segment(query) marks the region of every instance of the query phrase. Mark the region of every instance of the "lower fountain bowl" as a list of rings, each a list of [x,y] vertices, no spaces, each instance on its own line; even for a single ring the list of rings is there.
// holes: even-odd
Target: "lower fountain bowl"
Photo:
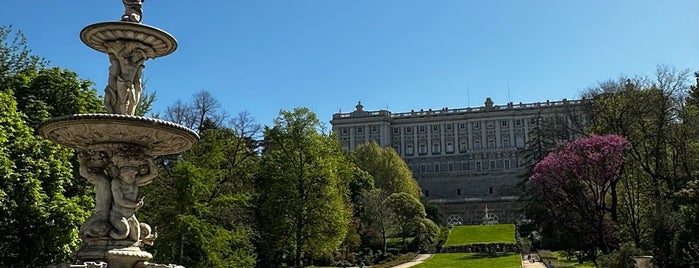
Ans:
[[[188,149],[198,141],[199,137],[197,133],[186,127],[167,121],[151,118],[118,114],[75,114],[66,116],[57,117],[46,120],[39,127],[39,134],[52,141],[65,146],[81,150],[87,150],[101,144],[116,143],[125,143],[139,145],[148,149],[150,155],[163,155],[179,153]]]

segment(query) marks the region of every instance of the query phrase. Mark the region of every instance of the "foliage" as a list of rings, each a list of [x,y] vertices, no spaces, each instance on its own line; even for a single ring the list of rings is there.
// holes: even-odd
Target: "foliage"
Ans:
[[[563,144],[561,150],[550,154],[537,164],[531,179],[534,188],[540,192],[537,201],[547,208],[543,213],[534,216],[536,221],[559,226],[559,236],[567,235],[574,238],[576,242],[573,248],[595,252],[599,248],[606,254],[616,247],[613,222],[616,205],[613,198],[609,202],[618,181],[629,143],[622,137],[616,135],[594,136],[577,140]]]
[[[636,246],[644,250],[652,251],[655,263],[663,267],[686,267],[683,251],[692,252],[687,243],[675,243],[682,231],[693,229],[684,227],[682,206],[692,206],[693,201],[686,203],[677,193],[687,188],[689,183],[696,178],[697,158],[693,156],[698,153],[697,140],[699,128],[695,98],[696,88],[688,85],[689,70],[677,70],[664,66],[659,66],[653,79],[641,77],[631,79],[627,78],[607,82],[602,84],[599,91],[604,93],[596,95],[594,105],[589,115],[591,130],[597,133],[613,133],[621,135],[628,139],[632,146],[628,154],[628,160],[618,186],[619,210],[618,219],[620,240],[632,240]]]
[[[384,206],[388,207],[391,210],[397,224],[398,232],[402,239],[403,249],[407,249],[406,239],[409,235],[417,233],[422,219],[426,217],[423,205],[419,201],[419,200],[409,194],[404,192],[396,193],[389,196],[384,202]]]
[[[517,268],[521,267],[521,258],[519,254],[500,254],[494,255],[466,253],[441,253],[433,255],[434,256],[421,264],[412,267],[419,268],[474,268],[489,267],[512,268]]]
[[[41,69],[47,65],[47,61],[37,55],[33,55],[28,47],[26,38],[21,31],[14,32],[11,26],[0,26],[0,83],[3,83],[5,78],[9,76],[30,70]]]
[[[437,252],[436,247],[439,242],[438,240],[442,230],[439,226],[431,220],[427,218],[421,218],[417,224],[416,229],[416,233],[415,237],[411,243],[411,249],[423,253],[433,253]]]
[[[17,104],[12,95],[12,91],[0,91],[0,253],[0,266],[8,267],[17,266],[30,266],[35,267],[68,260],[70,252],[78,245],[77,227],[89,214],[88,205],[91,200],[88,196],[66,196],[64,187],[71,183],[73,177],[69,160],[72,155],[71,151],[32,135],[33,130],[23,120],[23,116],[16,108]]]
[[[410,194],[416,198],[420,198],[420,190],[418,184],[413,178],[410,170],[407,165],[394,149],[389,147],[382,148],[374,141],[359,145],[351,152],[354,163],[361,169],[369,173],[374,179],[374,184],[376,188],[382,189],[387,196],[395,193],[404,192]]]
[[[190,267],[254,267],[256,258],[255,249],[252,243],[253,233],[253,219],[252,204],[254,193],[253,179],[257,170],[258,160],[254,143],[250,143],[251,137],[255,135],[256,125],[250,122],[250,118],[242,118],[230,128],[208,129],[203,131],[199,142],[173,162],[165,163],[161,169],[160,177],[143,189],[144,195],[153,197],[141,211],[144,215],[143,219],[160,230],[160,234],[153,247],[154,259],[163,262],[176,263]]]
[[[644,255],[641,251],[635,247],[633,243],[626,242],[620,245],[619,249],[615,251],[608,255],[604,256],[600,258],[600,266],[604,267],[613,268],[632,268],[636,267],[635,263],[632,258],[632,256],[639,256]]]
[[[147,80],[143,80],[141,86],[142,90],[140,99],[138,101],[134,115],[139,116],[145,116],[150,113],[152,109],[152,105],[156,99],[156,91],[151,91],[153,92],[147,90]]]
[[[288,262],[296,267],[304,266],[302,261],[334,252],[345,238],[352,210],[346,203],[349,192],[348,185],[352,173],[347,171],[346,161],[337,140],[333,137],[319,132],[320,123],[315,114],[305,108],[297,108],[292,111],[281,111],[273,127],[266,127],[264,133],[264,149],[262,153],[261,171],[257,179],[258,203],[257,213],[260,236],[260,251],[266,262],[260,265],[269,267]]]
[[[476,243],[515,243],[515,226],[512,224],[498,224],[494,225],[470,225],[454,226],[451,230],[444,246],[469,244]]]
[[[27,122],[31,128],[36,128],[42,121],[52,117],[72,114],[98,112],[103,109],[95,90],[91,87],[93,83],[91,81],[79,79],[77,74],[71,71],[55,67],[50,69],[30,70],[6,78],[1,87],[7,89],[14,89],[19,109],[27,115]]]

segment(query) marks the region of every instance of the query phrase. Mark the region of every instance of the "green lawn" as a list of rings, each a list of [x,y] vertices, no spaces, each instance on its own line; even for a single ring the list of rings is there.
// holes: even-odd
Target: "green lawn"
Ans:
[[[594,268],[594,264],[589,260],[581,264],[579,264],[575,258],[573,258],[569,261],[566,260],[566,258],[561,251],[555,251],[557,252],[552,252],[552,255],[558,258],[554,263],[555,267],[560,266],[570,267],[581,268]]]
[[[439,253],[420,265],[414,266],[414,268],[487,268],[491,267],[498,268],[521,268],[521,258],[519,254],[515,253],[511,253],[503,255],[490,255],[467,253]]]
[[[455,245],[460,245],[478,243],[515,243],[515,226],[512,224],[499,224],[497,225],[471,225],[457,226],[453,227],[444,246]]]

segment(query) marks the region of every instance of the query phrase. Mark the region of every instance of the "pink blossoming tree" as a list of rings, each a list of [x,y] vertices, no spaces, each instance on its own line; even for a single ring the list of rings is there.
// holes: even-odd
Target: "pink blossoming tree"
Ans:
[[[617,135],[610,135],[600,136],[595,135],[562,144],[559,151],[551,153],[537,164],[530,179],[532,186],[538,195],[536,199],[540,213],[535,216],[535,220],[552,227],[554,233],[572,238],[573,245],[579,249],[587,250],[594,261],[597,248],[606,253],[616,247],[614,228],[616,221],[616,186],[621,176],[621,172],[625,157],[625,153],[630,144],[626,139]]]

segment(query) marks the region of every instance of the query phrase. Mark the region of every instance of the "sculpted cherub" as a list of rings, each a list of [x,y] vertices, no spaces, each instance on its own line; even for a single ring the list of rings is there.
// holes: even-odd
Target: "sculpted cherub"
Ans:
[[[108,162],[106,155],[102,152],[87,151],[83,151],[78,154],[79,168],[80,175],[87,179],[91,183],[95,185],[95,210],[93,215],[80,227],[79,234],[80,238],[93,237],[106,237],[111,227],[109,223],[109,216],[112,198],[110,178],[106,173],[106,169]]]
[[[139,223],[134,213],[143,206],[143,198],[138,199],[138,187],[150,183],[158,174],[157,169],[152,158],[141,154],[135,154],[125,151],[117,151],[112,158],[117,175],[111,182],[111,188],[113,199],[109,220],[114,228],[109,234],[113,239],[130,239],[136,241],[142,240],[145,244],[151,244],[156,235],[150,233],[150,226],[144,223]]]

